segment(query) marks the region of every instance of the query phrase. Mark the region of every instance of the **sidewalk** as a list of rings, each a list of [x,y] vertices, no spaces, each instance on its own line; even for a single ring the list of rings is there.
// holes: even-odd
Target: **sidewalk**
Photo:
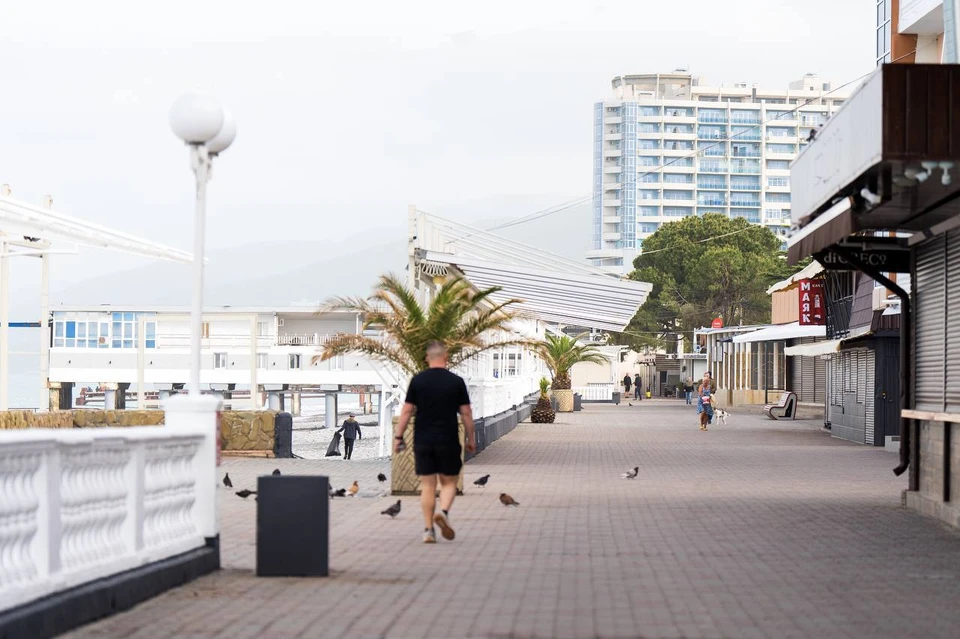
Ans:
[[[224,570],[67,636],[74,637],[292,638],[297,637],[539,637],[817,637],[956,637],[960,618],[960,534],[899,507],[906,479],[894,477],[895,454],[833,440],[813,422],[770,421],[754,415],[732,415],[728,425],[699,432],[693,411],[678,401],[652,400],[630,406],[587,405],[581,413],[559,415],[556,425],[524,424],[467,464],[467,491],[451,512],[458,540],[429,547],[420,543],[421,522],[417,499],[404,497],[402,513],[395,521],[379,514],[392,500],[354,498],[331,501],[331,577],[327,579],[255,579],[255,504],[223,490],[221,511]],[[224,464],[237,490],[252,486],[258,473],[329,473],[336,488],[358,479],[362,490],[373,487],[377,472],[390,472],[386,461],[228,459]],[[501,491],[511,494],[522,506],[506,509],[496,499]],[[619,480],[621,472],[640,465],[638,480]],[[471,480],[491,473],[487,489],[475,489]]]

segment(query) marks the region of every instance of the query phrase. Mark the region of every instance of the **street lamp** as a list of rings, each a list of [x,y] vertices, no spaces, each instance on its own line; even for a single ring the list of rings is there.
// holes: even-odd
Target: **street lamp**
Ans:
[[[229,111],[225,110],[215,98],[206,94],[190,93],[177,98],[170,112],[170,124],[175,134],[183,140],[190,148],[191,165],[196,177],[196,197],[194,227],[193,282],[191,324],[191,371],[189,394],[200,396],[200,381],[204,254],[205,210],[206,186],[211,177],[212,159],[231,145],[236,135],[236,125]]]

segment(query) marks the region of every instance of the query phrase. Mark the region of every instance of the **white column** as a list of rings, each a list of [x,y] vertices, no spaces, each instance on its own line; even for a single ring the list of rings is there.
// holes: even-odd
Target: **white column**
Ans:
[[[0,410],[8,410],[9,406],[9,300],[9,266],[10,262],[8,257],[9,245],[5,239],[5,235],[0,234]]]
[[[200,396],[201,343],[204,265],[205,200],[206,188],[209,177],[209,160],[206,147],[201,145],[191,145],[191,151],[193,166],[196,176],[196,200],[194,226],[193,279],[190,346],[191,352],[191,372],[189,388],[190,394]]]
[[[280,393],[277,391],[270,391],[268,394],[268,409],[272,411],[279,411],[281,406],[280,397]]]
[[[251,410],[255,411],[259,409],[257,372],[258,370],[258,346],[259,338],[257,329],[258,327],[258,318],[254,314],[251,318],[250,361],[250,390]]]
[[[117,391],[115,388],[111,388],[107,387],[104,391],[104,406],[105,410],[116,410],[116,395]]]
[[[175,431],[183,431],[204,434],[203,443],[195,459],[196,475],[201,483],[197,488],[193,512],[201,535],[208,538],[215,537],[219,531],[217,512],[217,443],[218,413],[221,408],[221,400],[212,396],[177,395],[163,402],[166,428]]]
[[[139,337],[138,342],[137,369],[137,406],[138,410],[146,410],[145,375],[146,344],[145,325],[146,321],[145,317],[141,315],[138,321],[138,333]]]
[[[378,407],[380,431],[379,438],[379,444],[378,457],[385,457],[385,448],[387,433],[391,433],[391,444],[392,442],[392,424],[388,424],[385,420],[386,416],[386,409],[385,404],[386,394],[382,385],[379,395],[379,403]]]
[[[328,428],[338,428],[338,396],[336,392],[325,392],[325,423]]]
[[[49,276],[50,256],[45,252],[41,257],[41,290],[40,313],[40,380],[41,390],[39,406],[41,410],[49,404],[49,356],[50,334],[49,324],[50,320],[49,303]]]

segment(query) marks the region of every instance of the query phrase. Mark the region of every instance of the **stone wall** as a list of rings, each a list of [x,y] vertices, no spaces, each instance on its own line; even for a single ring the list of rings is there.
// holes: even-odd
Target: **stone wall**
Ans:
[[[919,452],[919,490],[915,492],[904,491],[904,502],[907,507],[918,511],[924,515],[937,518],[956,528],[960,528],[960,506],[957,501],[960,496],[960,424],[951,424],[940,422],[922,421],[920,425]],[[951,429],[949,450],[945,450],[945,432],[947,428]],[[945,476],[944,468],[949,457],[949,474]],[[945,479],[950,494],[945,495]]]
[[[30,411],[0,411],[0,430],[36,428],[84,428],[162,425],[164,421],[164,412],[160,410],[82,410],[37,413]],[[271,411],[224,411],[221,415],[221,446],[223,451],[255,451],[273,454],[274,448],[276,413]]]
[[[276,413],[271,411],[226,411],[221,414],[221,448],[225,451],[269,451],[271,455],[274,450]]]

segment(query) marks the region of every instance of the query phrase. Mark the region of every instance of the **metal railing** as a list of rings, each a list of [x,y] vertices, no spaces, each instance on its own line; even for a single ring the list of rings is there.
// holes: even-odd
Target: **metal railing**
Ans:
[[[573,389],[575,393],[580,394],[584,401],[612,401],[616,386],[614,383],[591,383],[586,386],[578,386]]]

